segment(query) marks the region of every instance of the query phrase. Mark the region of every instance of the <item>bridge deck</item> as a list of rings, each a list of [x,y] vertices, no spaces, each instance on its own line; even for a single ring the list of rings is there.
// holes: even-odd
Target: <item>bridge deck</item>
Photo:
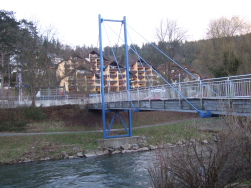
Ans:
[[[179,83],[168,85],[162,85],[153,87],[133,89],[129,91],[118,92],[105,94],[106,109],[115,110],[131,109],[144,110],[176,111],[189,112],[209,111],[213,114],[233,114],[245,116],[251,116],[251,74],[248,75],[244,75],[222,78],[210,79]],[[97,95],[88,99],[89,109],[101,109],[101,95]]]
[[[188,112],[192,112],[196,113],[197,111],[186,101],[182,99],[180,100],[171,99],[167,100],[152,100],[132,101],[128,101],[110,102],[106,103],[106,110],[120,110],[127,109],[142,110],[163,111],[167,111]],[[195,107],[202,111],[210,111],[211,114],[228,114],[244,116],[251,116],[251,102],[250,98],[228,99],[227,98],[223,99],[198,99],[194,98],[189,100]],[[103,109],[100,103],[95,104],[89,104],[88,107],[90,109]]]

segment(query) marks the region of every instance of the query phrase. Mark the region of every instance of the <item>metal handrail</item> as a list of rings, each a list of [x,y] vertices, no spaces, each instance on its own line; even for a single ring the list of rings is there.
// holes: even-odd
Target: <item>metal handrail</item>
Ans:
[[[136,100],[142,100],[163,99],[161,100],[168,99],[180,99],[180,96],[174,92],[173,88],[176,88],[184,97],[189,98],[222,98],[226,97],[229,98],[247,97],[251,97],[251,74],[246,75],[242,75],[227,77],[206,79],[193,81],[176,83],[172,84],[172,87],[167,84],[163,85],[159,85],[151,87],[137,88],[129,90],[131,93],[131,100],[127,96],[127,91],[123,91],[111,93],[105,93],[106,98],[106,102],[110,102]],[[89,103],[98,103],[102,100],[98,97],[89,99]],[[153,97],[153,94],[155,94],[159,97]],[[217,95],[215,92],[212,91],[217,91]]]

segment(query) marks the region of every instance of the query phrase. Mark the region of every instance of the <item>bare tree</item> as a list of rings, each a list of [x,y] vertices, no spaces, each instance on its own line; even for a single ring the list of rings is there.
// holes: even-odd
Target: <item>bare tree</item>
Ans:
[[[170,20],[168,19],[164,20],[162,19],[159,24],[159,27],[156,28],[156,37],[158,40],[159,41],[163,42],[167,42],[171,43],[177,41],[177,42],[181,42],[185,40],[186,39],[186,35],[187,31],[183,28],[178,26],[177,21],[175,20]]]
[[[194,65],[196,65],[196,69],[200,69],[207,73],[213,77],[221,77],[235,75],[239,72],[240,68],[244,66],[242,62],[247,61],[244,57],[243,52],[249,44],[242,40],[245,34],[251,31],[251,27],[250,23],[243,18],[238,16],[234,16],[230,19],[223,17],[210,21],[206,35],[209,40],[204,41],[204,45],[200,47],[200,53],[198,57],[198,60],[193,62]]]
[[[250,32],[251,30],[251,24],[243,18],[242,18],[238,16],[233,16],[233,17],[229,19],[225,17],[222,17],[218,19],[212,20],[210,21],[207,33],[207,38],[217,38],[230,37],[238,35],[246,34]]]
[[[163,18],[160,22],[159,26],[156,29],[156,38],[159,40],[158,45],[161,50],[171,58],[174,59],[175,55],[180,44],[181,43],[186,39],[186,35],[187,31],[183,28],[178,26],[177,21],[175,20],[168,20],[170,19],[163,20]],[[171,82],[171,75],[172,65],[172,61],[169,60],[167,63],[164,63],[165,71],[164,73],[166,78],[167,78],[168,82]],[[165,61],[163,58],[162,61]]]

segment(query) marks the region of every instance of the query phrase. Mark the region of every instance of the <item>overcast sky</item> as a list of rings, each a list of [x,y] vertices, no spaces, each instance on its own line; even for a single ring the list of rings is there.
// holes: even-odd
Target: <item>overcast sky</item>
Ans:
[[[122,20],[125,15],[129,26],[128,31],[129,43],[136,43],[140,44],[145,41],[141,38],[134,35],[130,28],[132,28],[138,32],[149,41],[155,41],[155,28],[158,26],[161,19],[167,19],[176,20],[179,26],[187,30],[188,40],[198,40],[204,38],[210,20],[219,18],[223,16],[230,17],[237,15],[251,21],[251,4],[250,0],[163,0],[80,0],[0,0],[0,9],[16,12],[16,18],[19,19],[25,18],[29,20],[38,20],[43,27],[51,25],[57,30],[59,39],[64,43],[74,46],[93,45],[98,46],[98,16],[100,13],[103,19]],[[107,23],[106,28],[112,27],[118,36],[120,32],[120,23]],[[118,43],[118,37],[113,36],[111,38]],[[107,29],[109,37],[112,32]],[[102,35],[106,36],[105,30]],[[115,43],[111,41],[111,44]]]

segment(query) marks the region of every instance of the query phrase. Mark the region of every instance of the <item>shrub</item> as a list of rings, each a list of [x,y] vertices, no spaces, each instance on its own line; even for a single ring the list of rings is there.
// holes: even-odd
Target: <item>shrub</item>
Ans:
[[[32,121],[40,121],[45,119],[46,117],[45,113],[43,112],[42,108],[30,107],[19,107],[21,108],[11,109],[1,109],[0,126],[0,131],[23,131],[26,129],[27,123],[31,122]]]
[[[29,107],[25,107],[21,108],[21,112],[23,110],[24,119],[30,121],[40,121],[46,119],[46,115],[42,109],[41,107],[35,107],[31,106]]]
[[[0,131],[22,131],[26,130],[27,126],[27,122],[23,121],[8,121],[10,122],[6,122],[0,123]]]
[[[247,118],[243,118],[240,122],[240,118],[230,116],[225,119],[227,123],[228,127],[224,127],[215,138],[215,141],[208,145],[201,145],[197,143],[191,143],[184,147],[177,147],[173,149],[169,148],[162,150],[158,150],[156,154],[156,162],[148,169],[150,174],[152,182],[155,188],[172,187],[199,187],[204,188],[237,187],[238,185],[251,180],[251,139],[250,122]]]

